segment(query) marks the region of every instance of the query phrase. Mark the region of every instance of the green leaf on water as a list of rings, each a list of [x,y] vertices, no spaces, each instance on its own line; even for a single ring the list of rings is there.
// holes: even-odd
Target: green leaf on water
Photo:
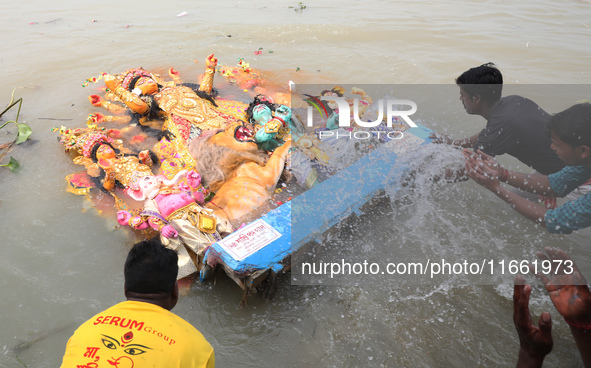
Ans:
[[[18,134],[17,139],[14,143],[19,144],[25,141],[29,138],[32,133],[32,129],[26,124],[22,123],[17,123],[18,127]]]
[[[8,167],[8,168],[11,172],[15,172],[20,166],[20,165],[16,159],[14,159],[11,155],[9,163],[2,165],[0,165],[2,167]]]

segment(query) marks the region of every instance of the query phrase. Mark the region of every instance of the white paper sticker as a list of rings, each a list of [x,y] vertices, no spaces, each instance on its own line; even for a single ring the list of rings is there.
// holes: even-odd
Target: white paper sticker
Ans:
[[[240,261],[255,253],[283,235],[281,234],[265,221],[261,219],[258,219],[240,229],[218,242],[221,247],[236,260]]]

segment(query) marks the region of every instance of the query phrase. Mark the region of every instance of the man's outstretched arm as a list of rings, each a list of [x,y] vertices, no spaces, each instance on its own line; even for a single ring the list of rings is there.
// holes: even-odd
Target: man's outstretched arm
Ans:
[[[484,153],[479,149],[475,154],[469,150],[464,150],[464,155],[467,161],[469,161],[476,169],[480,166],[487,166],[491,169],[490,173],[498,177],[500,182],[506,183],[516,188],[532,193],[553,197],[557,197],[558,196],[551,187],[548,176],[541,174],[526,174],[505,169],[491,156]]]
[[[467,175],[481,185],[485,187],[514,208],[518,212],[527,218],[545,227],[545,223],[544,219],[547,209],[536,204],[526,199],[521,197],[516,193],[514,193],[501,185],[496,170],[486,165],[480,165],[474,166],[472,162],[468,160],[466,162],[466,171]]]

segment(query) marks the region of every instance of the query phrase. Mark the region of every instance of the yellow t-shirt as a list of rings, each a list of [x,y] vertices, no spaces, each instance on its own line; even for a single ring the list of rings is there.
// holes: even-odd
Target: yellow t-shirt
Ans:
[[[141,368],[150,367],[165,368],[170,367],[197,368],[213,368],[215,364],[214,352],[212,347],[199,331],[183,319],[162,307],[149,303],[133,301],[124,301],[94,316],[79,327],[68,341],[61,368]]]

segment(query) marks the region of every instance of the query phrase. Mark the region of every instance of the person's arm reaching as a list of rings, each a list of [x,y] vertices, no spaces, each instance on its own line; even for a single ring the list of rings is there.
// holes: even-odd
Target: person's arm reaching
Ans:
[[[541,367],[545,356],[550,353],[553,347],[553,341],[551,333],[552,324],[549,312],[543,312],[539,320],[539,327],[534,326],[529,309],[529,298],[532,290],[530,285],[525,285],[525,280],[522,275],[518,275],[515,280],[514,291],[514,309],[513,318],[515,326],[519,336],[520,344],[520,349],[518,357],[517,368],[536,368]]]
[[[526,174],[508,170],[503,167],[495,161],[493,157],[486,154],[479,150],[475,153],[472,152],[466,149],[464,153],[466,160],[471,163],[474,167],[485,165],[489,167],[492,173],[498,177],[500,181],[508,184],[516,188],[532,193],[553,197],[557,197],[557,194],[551,188],[548,176],[540,174]]]
[[[466,171],[467,175],[479,184],[485,187],[514,208],[518,212],[529,219],[545,227],[545,223],[544,219],[547,209],[536,204],[501,186],[498,175],[497,169],[490,167],[485,164],[476,163],[470,160],[466,160]]]
[[[543,267],[538,268],[536,275],[544,284],[553,303],[557,310],[569,325],[581,356],[585,367],[591,367],[591,293],[584,278],[576,265],[564,251],[546,247],[543,252],[539,252],[535,254],[542,260],[542,265],[546,264],[551,268],[551,272],[545,273]]]

